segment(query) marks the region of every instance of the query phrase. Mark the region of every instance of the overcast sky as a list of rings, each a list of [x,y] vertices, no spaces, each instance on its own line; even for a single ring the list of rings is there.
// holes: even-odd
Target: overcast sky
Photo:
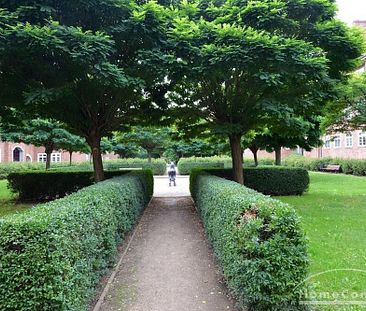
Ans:
[[[338,8],[339,8],[338,17],[342,20],[350,24],[355,20],[366,20],[366,0],[337,0]]]

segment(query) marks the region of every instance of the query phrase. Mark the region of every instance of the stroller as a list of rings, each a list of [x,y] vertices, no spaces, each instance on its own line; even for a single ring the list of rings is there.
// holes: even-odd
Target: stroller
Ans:
[[[175,187],[176,185],[176,171],[174,163],[171,163],[168,171],[169,181],[169,186],[171,186],[172,182]]]

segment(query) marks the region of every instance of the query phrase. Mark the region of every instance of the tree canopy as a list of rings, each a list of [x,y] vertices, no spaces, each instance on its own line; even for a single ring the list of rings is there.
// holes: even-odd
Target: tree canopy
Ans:
[[[216,3],[197,2],[187,17],[176,18],[171,33],[172,40],[176,43],[176,55],[181,61],[177,71],[183,71],[180,82],[171,96],[171,101],[178,106],[179,114],[192,123],[193,115],[199,121],[204,119],[213,132],[227,135],[230,140],[235,180],[243,184],[241,137],[254,129],[267,126],[286,115],[320,115],[326,103],[334,93],[334,79],[341,79],[346,72],[354,69],[362,50],[362,35],[335,19],[335,5],[330,1],[241,1],[229,0]]]
[[[35,110],[43,117],[56,118],[67,124],[74,133],[85,138],[92,151],[96,181],[104,178],[100,144],[101,138],[131,121],[140,112],[139,105],[149,100],[149,91],[156,79],[141,69],[142,59],[146,62],[146,54],[142,56],[144,50],[154,55],[159,55],[163,45],[165,33],[162,26],[164,16],[159,6],[152,2],[140,5],[135,3],[121,0],[85,1],[74,2],[49,0],[44,2],[32,1],[0,2],[1,39],[0,44],[0,81],[1,85],[0,100],[5,106],[16,105],[25,109]]]
[[[339,84],[337,90],[337,97],[327,105],[326,116],[322,124],[324,129],[330,131],[343,131],[341,132],[351,131],[357,129],[366,129],[366,74],[353,74],[350,79]]]
[[[326,102],[333,98],[335,82],[344,78],[347,73],[355,69],[363,48],[363,39],[360,32],[335,19],[336,8],[333,0],[267,0],[263,1],[221,0],[210,2],[201,0],[161,2],[149,1],[143,2],[119,0],[88,1],[28,0],[8,1],[0,0],[0,113],[4,116],[11,107],[45,118],[56,119],[66,124],[73,133],[84,138],[91,149],[96,181],[104,179],[101,151],[101,138],[110,136],[115,131],[144,122],[156,125],[178,120],[192,129],[194,124],[214,134],[225,135],[230,141],[235,180],[243,183],[241,141],[242,136],[259,128],[268,128],[288,116],[295,118],[321,115]]]

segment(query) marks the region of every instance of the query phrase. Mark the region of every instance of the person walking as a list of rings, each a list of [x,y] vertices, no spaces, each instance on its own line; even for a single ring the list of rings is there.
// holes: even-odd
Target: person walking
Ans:
[[[172,182],[175,187],[176,185],[176,168],[174,162],[171,162],[169,166],[168,172],[169,180],[169,186],[171,186]]]

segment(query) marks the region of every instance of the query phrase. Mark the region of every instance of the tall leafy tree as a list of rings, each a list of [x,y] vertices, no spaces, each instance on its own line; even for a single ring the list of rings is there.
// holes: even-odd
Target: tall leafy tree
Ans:
[[[326,111],[326,116],[322,124],[324,129],[330,131],[341,131],[343,132],[358,129],[366,129],[366,74],[353,74],[349,80],[339,84],[337,90],[337,97],[328,104]]]
[[[85,139],[79,136],[71,134],[72,133],[67,132],[66,134],[65,132],[65,138],[62,142],[58,143],[58,147],[63,150],[68,152],[69,154],[69,164],[71,167],[72,163],[72,157],[75,152],[79,152],[87,154],[90,154],[90,149]]]
[[[66,149],[64,147],[69,145],[73,142],[79,141],[79,137],[71,134],[66,130],[60,122],[54,120],[34,119],[33,120],[25,121],[20,124],[13,125],[7,124],[2,130],[1,139],[5,141],[9,141],[35,145],[37,147],[44,147],[46,155],[46,170],[50,169],[51,161],[51,155],[54,150]]]
[[[169,129],[160,127],[141,127],[137,126],[132,128],[131,132],[124,135],[125,139],[129,142],[134,143],[139,146],[146,150],[148,157],[148,161],[151,162],[153,155],[156,154],[161,155],[168,144],[170,139],[169,134]]]
[[[243,1],[229,0],[212,3],[200,1],[189,16],[175,19],[174,29],[171,33],[172,40],[176,42],[176,54],[181,61],[177,71],[183,71],[183,79],[171,97],[172,103],[182,106],[178,114],[190,120],[205,120],[213,132],[227,135],[230,141],[233,163],[234,179],[243,184],[241,137],[252,130],[270,124],[275,116],[289,114],[299,115],[306,114],[319,115],[333,88],[332,79],[340,79],[343,73],[353,69],[361,53],[362,37],[334,19],[335,7],[332,1],[321,0],[301,1],[294,0],[286,1]]]
[[[133,2],[121,0],[86,1],[31,0],[7,1],[1,0],[0,5],[0,82],[1,86],[0,99],[4,105],[16,105],[22,109],[36,110],[41,116],[56,118],[65,123],[76,134],[85,138],[92,151],[95,176],[96,181],[102,180],[104,176],[100,142],[102,137],[107,136],[132,120],[140,113],[140,103],[148,104],[154,94],[156,81],[163,81],[164,77],[158,78],[159,71],[145,71],[140,68],[148,62],[149,57],[160,55],[164,45],[164,8],[153,2],[138,5]]]
[[[322,144],[320,124],[320,119],[315,117],[309,116],[305,118],[301,117],[295,117],[287,116],[287,118],[278,118],[276,123],[274,123],[263,131],[255,140],[258,140],[261,149],[275,153],[275,165],[281,165],[282,159],[282,148],[287,148],[294,149],[299,147],[307,151],[310,151]]]

